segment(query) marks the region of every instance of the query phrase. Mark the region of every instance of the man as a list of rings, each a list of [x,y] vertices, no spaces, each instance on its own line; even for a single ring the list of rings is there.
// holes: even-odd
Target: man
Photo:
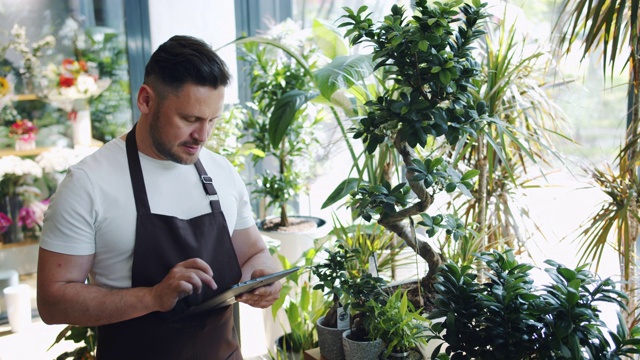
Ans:
[[[144,83],[138,91],[137,104],[141,114],[139,120],[129,133],[108,143],[71,169],[53,196],[45,217],[40,246],[38,269],[38,307],[41,318],[48,324],[63,323],[98,327],[98,359],[242,359],[235,333],[231,307],[180,320],[171,320],[172,315],[217,293],[230,285],[279,270],[255,226],[246,189],[236,170],[222,157],[202,148],[223,110],[224,93],[229,77],[225,64],[208,46],[198,39],[184,36],[174,36],[155,51],[146,67]],[[237,300],[259,308],[269,307],[278,297],[282,285],[276,283],[239,296]]]

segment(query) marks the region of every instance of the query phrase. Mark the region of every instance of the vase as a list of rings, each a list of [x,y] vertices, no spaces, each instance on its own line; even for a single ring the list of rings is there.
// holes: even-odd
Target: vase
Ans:
[[[88,102],[83,102],[80,106],[76,106],[73,111],[69,112],[68,118],[72,126],[72,138],[74,147],[81,146],[90,146],[92,141],[92,129],[90,109]]]
[[[12,220],[12,224],[7,227],[6,231],[2,235],[2,243],[7,244],[21,242],[24,237],[19,224],[18,226],[19,211],[22,206],[22,199],[16,195],[8,195],[0,199],[0,212],[4,213]]]
[[[15,144],[15,150],[17,151],[21,151],[34,150],[36,147],[36,138],[35,134],[28,134],[26,135],[21,135],[16,139]]]

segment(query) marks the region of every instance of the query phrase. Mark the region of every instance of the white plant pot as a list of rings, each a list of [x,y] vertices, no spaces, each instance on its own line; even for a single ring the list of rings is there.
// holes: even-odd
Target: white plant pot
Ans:
[[[297,232],[266,231],[262,229],[262,223],[265,221],[260,221],[256,224],[262,235],[280,243],[280,253],[292,263],[294,263],[302,256],[304,252],[314,247],[314,241],[319,238],[326,236],[330,230],[330,226],[323,219],[309,216],[292,216],[289,218],[303,218],[311,220],[316,223],[316,227],[307,231]]]

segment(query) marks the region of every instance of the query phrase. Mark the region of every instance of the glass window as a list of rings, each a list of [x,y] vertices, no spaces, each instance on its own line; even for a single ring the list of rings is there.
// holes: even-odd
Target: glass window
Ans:
[[[1,100],[3,128],[0,134],[0,148],[12,147],[16,140],[10,136],[11,126],[19,119],[28,119],[39,129],[36,141],[38,147],[73,145],[72,124],[80,97],[87,98],[90,113],[91,137],[101,142],[106,142],[123,133],[132,123],[128,64],[124,18],[124,1],[88,0],[5,0],[0,3],[0,75],[8,84],[9,96],[4,96]]]
[[[401,5],[408,9],[412,5],[412,0],[395,0],[393,1],[383,0],[293,0],[293,19],[301,22],[303,28],[311,27],[314,19],[322,19],[332,22],[339,23],[338,19],[345,14],[343,8],[346,7],[356,10],[363,5],[368,6],[368,11],[372,13],[372,19],[380,19],[389,12],[393,4]]]

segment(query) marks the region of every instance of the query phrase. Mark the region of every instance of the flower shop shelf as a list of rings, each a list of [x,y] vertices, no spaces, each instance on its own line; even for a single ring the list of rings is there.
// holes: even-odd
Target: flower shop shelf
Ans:
[[[15,270],[20,274],[30,274],[36,272],[37,264],[37,255],[39,247],[39,243],[37,239],[26,239],[17,243],[5,244],[0,243],[0,270]]]
[[[36,156],[46,151],[52,149],[49,147],[37,147],[37,148],[29,150],[18,150],[7,148],[9,149],[1,149],[0,152],[0,157],[5,156],[12,155],[20,157],[35,156]]]

